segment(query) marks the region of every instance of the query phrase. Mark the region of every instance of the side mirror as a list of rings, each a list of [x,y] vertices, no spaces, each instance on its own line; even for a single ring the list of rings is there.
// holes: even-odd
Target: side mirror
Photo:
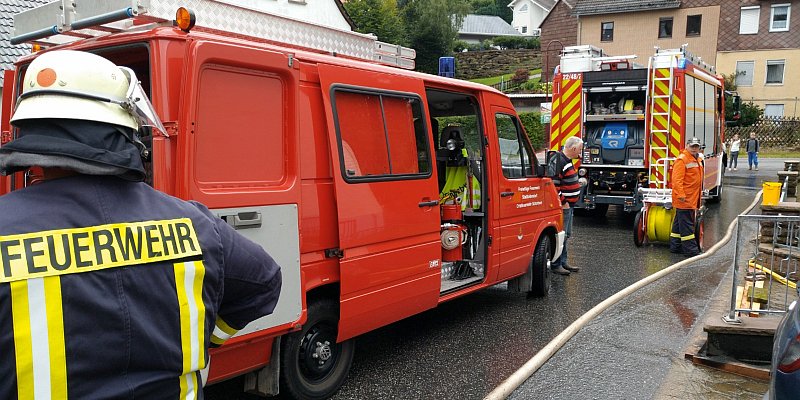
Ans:
[[[544,164],[538,164],[534,166],[535,170],[534,171],[534,175],[538,177],[542,177],[545,176],[546,168],[545,169],[546,165]]]
[[[558,163],[558,151],[548,150],[546,154],[545,170],[543,176],[549,177],[553,177],[557,176],[559,172]]]

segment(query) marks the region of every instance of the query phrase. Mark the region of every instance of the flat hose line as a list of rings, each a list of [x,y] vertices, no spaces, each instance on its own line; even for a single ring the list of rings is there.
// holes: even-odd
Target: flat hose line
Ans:
[[[738,219],[734,219],[729,226],[724,237],[707,251],[701,254],[681,261],[636,282],[606,299],[585,313],[552,340],[520,368],[484,397],[484,400],[498,400],[506,398],[540,368],[546,362],[570,339],[588,323],[608,308],[639,289],[692,263],[711,256],[731,239]],[[750,212],[758,203],[764,190],[760,190],[754,200],[740,215]]]

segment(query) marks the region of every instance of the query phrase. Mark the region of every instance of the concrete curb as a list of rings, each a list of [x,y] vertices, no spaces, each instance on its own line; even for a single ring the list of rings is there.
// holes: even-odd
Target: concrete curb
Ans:
[[[731,239],[737,220],[733,220],[730,224],[724,237],[707,251],[702,254],[683,260],[641,280],[634,283],[600,303],[584,314],[558,335],[520,368],[484,397],[484,400],[498,400],[505,399],[543,365],[570,339],[587,324],[604,311],[627,296],[639,289],[694,262],[711,256]],[[749,213],[758,203],[763,191],[759,191],[754,200],[741,214]]]

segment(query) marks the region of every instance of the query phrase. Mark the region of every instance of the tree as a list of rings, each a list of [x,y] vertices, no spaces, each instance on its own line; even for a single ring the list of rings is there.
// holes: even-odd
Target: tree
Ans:
[[[510,1],[508,0],[472,0],[471,4],[474,14],[483,15],[492,15],[499,16],[508,23],[512,23],[513,17],[513,11],[507,6]]]
[[[438,73],[438,61],[439,57],[452,55],[453,44],[457,37],[458,28],[463,22],[465,15],[469,12],[470,6],[467,0],[399,0],[398,3],[405,23],[408,28],[409,45],[416,50],[416,58],[417,70],[430,73]]]
[[[396,0],[350,0],[343,4],[347,12],[353,20],[356,26],[357,32],[375,34],[379,40],[390,43],[402,45],[408,45],[404,22],[400,15]]]
[[[737,125],[742,126],[749,126],[754,124],[763,114],[763,109],[752,102],[745,103],[741,103],[738,116],[734,116],[735,110],[733,102],[733,95],[728,93],[737,93],[736,77],[744,71],[737,71],[736,73],[730,74],[722,74],[723,78],[724,88],[726,92],[725,103],[725,120],[733,122]]]

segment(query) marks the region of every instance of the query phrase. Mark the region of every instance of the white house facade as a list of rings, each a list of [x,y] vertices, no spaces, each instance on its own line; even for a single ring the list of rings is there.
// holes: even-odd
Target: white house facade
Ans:
[[[507,6],[513,10],[513,15],[512,26],[521,34],[525,36],[539,36],[540,31],[539,26],[555,3],[555,0],[513,0]]]
[[[216,0],[221,2],[266,12],[298,20],[348,31],[353,30],[353,27],[342,7],[340,0],[272,0],[268,1],[260,0]]]

